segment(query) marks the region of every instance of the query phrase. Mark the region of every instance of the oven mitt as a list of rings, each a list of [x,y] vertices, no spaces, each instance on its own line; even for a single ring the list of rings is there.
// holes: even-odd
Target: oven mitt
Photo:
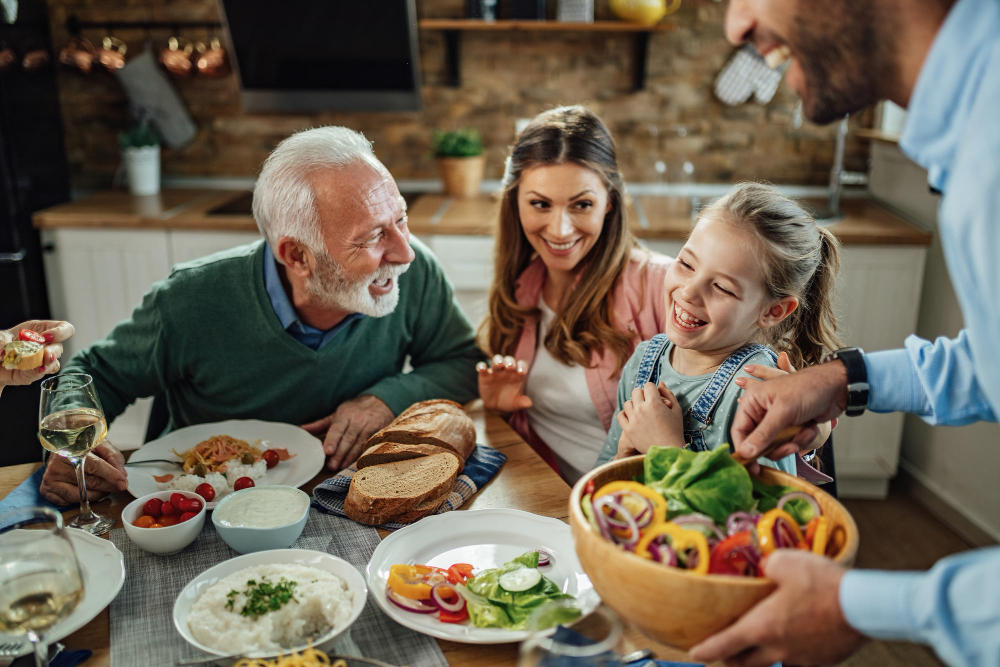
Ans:
[[[737,50],[720,72],[715,81],[714,90],[716,97],[721,101],[731,106],[736,106],[748,101],[752,95],[758,103],[765,104],[772,99],[787,67],[787,62],[772,70],[768,67],[763,58],[751,44],[745,44]]]
[[[170,82],[158,66],[151,48],[146,48],[141,54],[128,60],[122,68],[115,72],[133,108],[143,108],[163,140],[165,145],[175,149],[184,147],[194,139],[198,130],[183,102]]]

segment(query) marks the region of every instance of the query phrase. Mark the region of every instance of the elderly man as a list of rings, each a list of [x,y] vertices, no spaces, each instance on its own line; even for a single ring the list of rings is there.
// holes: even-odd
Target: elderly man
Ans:
[[[299,424],[323,438],[331,471],[353,462],[367,438],[413,402],[438,397],[467,402],[476,395],[475,363],[479,360],[472,327],[453,298],[452,288],[429,249],[409,236],[405,204],[394,181],[361,134],[338,126],[303,131],[284,140],[266,160],[254,192],[253,212],[265,240],[176,266],[168,278],[154,285],[130,319],[71,360],[65,369],[93,375],[109,423],[137,398],[164,393],[169,410],[169,429],[232,418],[253,418]],[[120,455],[110,445],[97,449],[100,458],[88,466],[87,491],[102,492],[124,489],[127,483]],[[41,490],[49,500],[67,503],[79,498],[73,471],[61,458],[53,458],[45,474]],[[404,361],[409,356],[414,371],[403,373]]]

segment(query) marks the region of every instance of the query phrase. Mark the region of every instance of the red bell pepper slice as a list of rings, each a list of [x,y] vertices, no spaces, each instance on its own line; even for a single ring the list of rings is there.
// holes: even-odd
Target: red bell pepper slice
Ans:
[[[750,574],[751,566],[746,554],[742,551],[743,547],[753,547],[753,538],[751,532],[747,530],[732,535],[719,542],[713,550],[710,557],[709,574],[721,574],[743,576]]]
[[[472,577],[473,565],[466,563],[457,563],[449,567],[447,571],[448,581],[453,584],[464,584]]]
[[[449,612],[442,609],[439,613],[439,620],[446,623],[460,623],[469,617],[467,607],[463,607],[459,612]]]

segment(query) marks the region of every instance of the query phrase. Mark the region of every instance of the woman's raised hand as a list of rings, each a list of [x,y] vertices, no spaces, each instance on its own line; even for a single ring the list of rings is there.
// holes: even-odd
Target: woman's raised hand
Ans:
[[[479,392],[486,409],[505,414],[532,407],[532,400],[523,393],[528,367],[526,363],[509,356],[495,355],[489,364],[480,361],[477,366]]]

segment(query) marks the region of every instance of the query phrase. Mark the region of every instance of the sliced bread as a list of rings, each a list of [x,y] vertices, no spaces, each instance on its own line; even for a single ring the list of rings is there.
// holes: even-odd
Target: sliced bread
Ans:
[[[386,442],[402,444],[428,444],[450,449],[466,460],[471,455],[475,447],[476,433],[472,420],[460,405],[452,401],[441,399],[418,402],[403,411],[393,422],[370,438],[366,445],[367,448]]]
[[[456,458],[459,463],[459,475],[464,468],[464,461],[460,455],[450,449],[434,445],[422,444],[406,444],[387,442],[369,447],[357,461],[356,465],[359,470],[370,466],[399,461],[437,454],[447,454]]]
[[[431,514],[446,500],[452,489],[450,489],[440,496],[423,501],[412,509],[397,516],[392,520],[401,523],[411,523]]]
[[[353,476],[344,505],[345,513],[355,521],[372,525],[378,525],[404,513],[409,512],[428,499],[437,498],[452,490],[460,467],[456,458],[453,454],[432,454],[427,456],[370,466],[357,471]]]

